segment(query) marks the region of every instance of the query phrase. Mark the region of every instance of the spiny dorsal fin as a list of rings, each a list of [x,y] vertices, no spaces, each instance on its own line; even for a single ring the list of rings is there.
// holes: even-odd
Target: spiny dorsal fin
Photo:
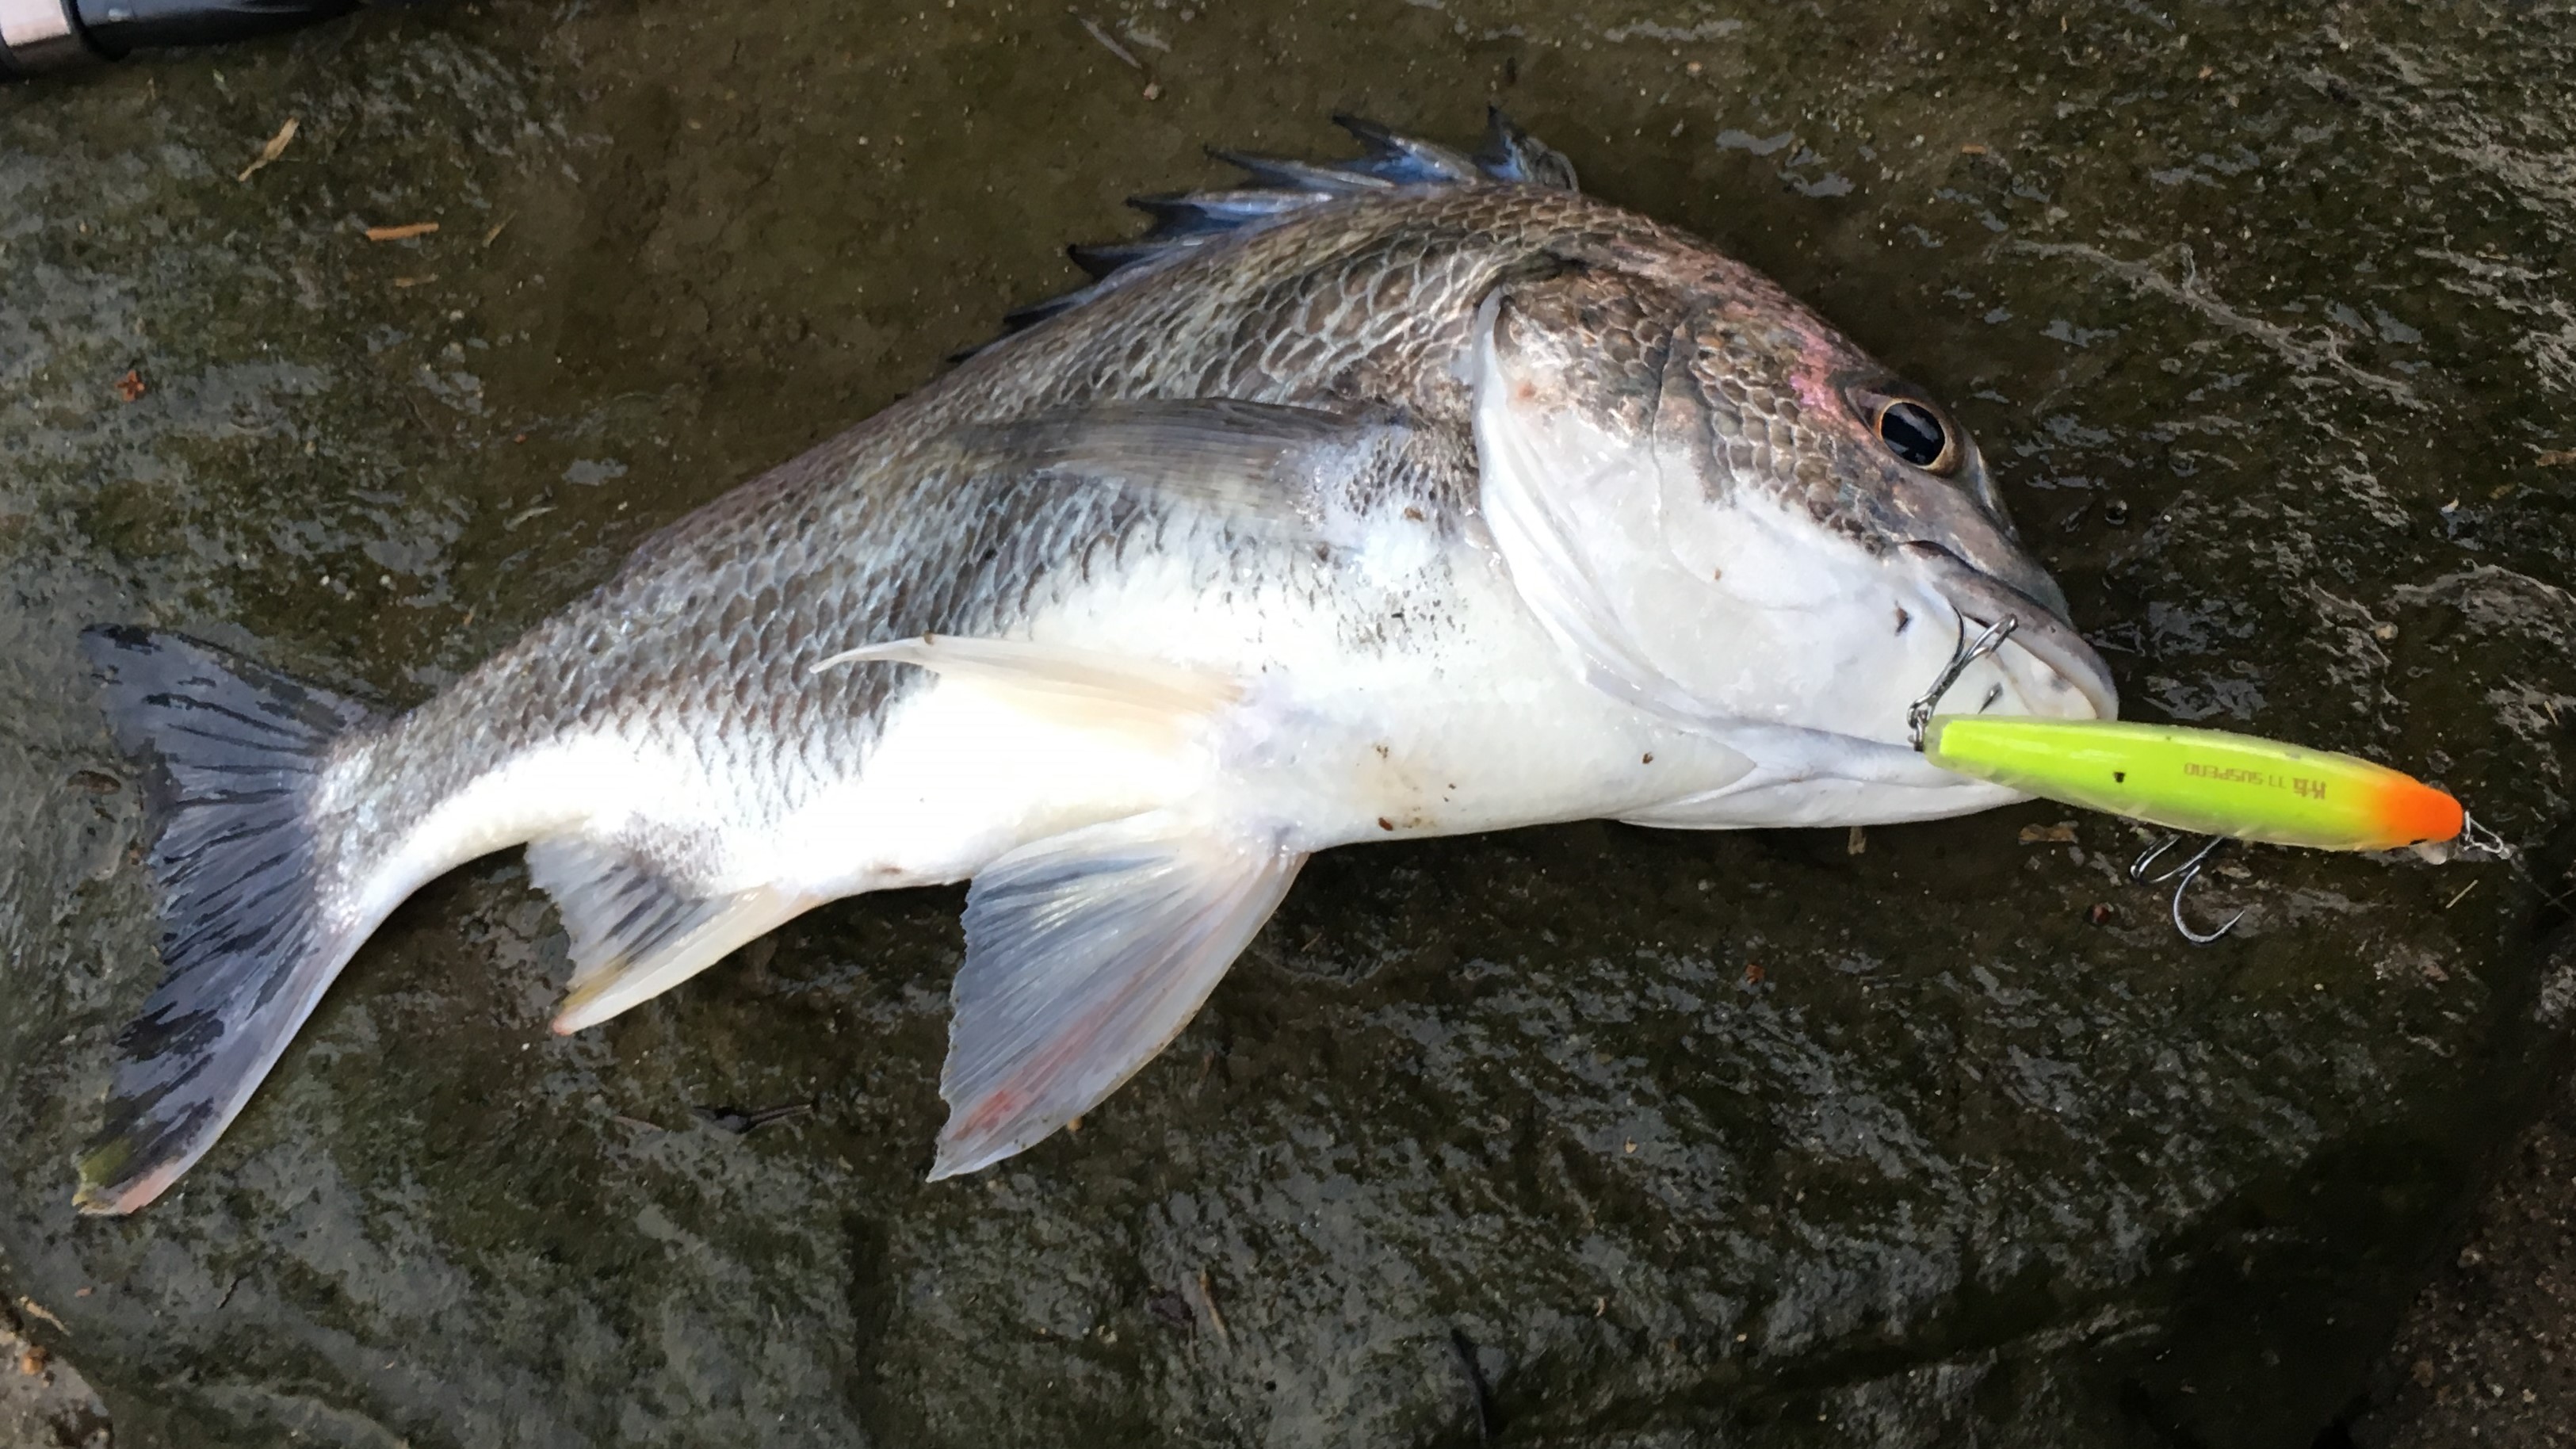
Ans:
[[[1514,125],[1498,108],[1489,107],[1487,136],[1474,159],[1485,174],[1501,180],[1571,192],[1579,190],[1577,174],[1570,159]]]
[[[1176,262],[1213,241],[1248,234],[1320,204],[1347,197],[1412,188],[1498,183],[1576,190],[1575,170],[1565,157],[1519,129],[1498,109],[1489,109],[1487,136],[1473,156],[1348,114],[1333,119],[1361,143],[1364,155],[1342,161],[1312,162],[1211,148],[1211,155],[1248,173],[1248,184],[1226,189],[1133,197],[1131,204],[1155,219],[1146,236],[1129,242],[1069,247],[1069,256],[1096,280],[1087,287],[1011,312],[1004,320],[1006,335],[1034,326]]]
[[[1333,116],[1334,123],[1357,138],[1370,154],[1342,165],[1346,168],[1402,185],[1464,184],[1486,178],[1474,158],[1434,142],[1409,137],[1367,119],[1345,113]]]

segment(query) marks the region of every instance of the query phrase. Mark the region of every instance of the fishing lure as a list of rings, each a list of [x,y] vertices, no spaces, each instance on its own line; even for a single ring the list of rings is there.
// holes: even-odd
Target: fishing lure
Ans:
[[[1939,767],[2052,800],[2183,831],[2240,840],[2331,850],[2370,851],[2450,841],[2470,827],[2464,809],[2453,796],[2395,770],[2350,755],[2311,749],[2247,735],[2182,726],[1934,713],[1943,695],[1974,660],[2002,646],[2018,622],[2007,617],[1958,650],[1933,687],[1908,710],[1909,736],[1914,748]]]
[[[1923,732],[1922,754],[1942,768],[2056,801],[2180,830],[2248,841],[2330,850],[2372,851],[2453,840],[2461,834],[2467,817],[2457,798],[2407,775],[2358,757],[2217,730],[2109,721],[2066,721],[2022,717],[1934,715]]]
[[[2148,884],[2174,883],[2171,910],[2176,930],[2196,945],[2213,943],[2241,921],[2242,911],[2212,931],[2196,931],[2183,916],[2183,896],[2216,851],[2230,839],[2329,850],[2364,851],[2436,844],[2464,838],[2471,848],[2509,860],[2510,848],[2469,818],[2459,801],[2448,793],[2366,759],[2234,733],[2181,726],[1934,713],[1943,695],[1973,660],[2001,646],[2017,622],[2006,617],[1960,648],[1934,685],[1907,713],[1910,743],[1934,765],[2046,799],[2212,837],[2182,863],[2150,878],[2147,871],[2177,840],[2169,834],[2131,866],[2131,879]]]

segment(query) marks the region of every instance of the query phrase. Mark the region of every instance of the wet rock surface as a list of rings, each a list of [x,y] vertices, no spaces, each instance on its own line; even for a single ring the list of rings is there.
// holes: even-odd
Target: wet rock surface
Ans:
[[[2474,1213],[2464,1241],[2417,1298],[2371,1381],[2369,1405],[2354,1417],[2343,1442],[2361,1449],[2408,1449],[2475,1444],[2502,1449],[2561,1449],[2576,1442],[2576,1077],[2555,1087],[2546,1113],[2503,1158],[2496,1187]]]
[[[2560,5],[2128,8],[1602,4],[843,7],[778,4],[446,7],[0,96],[0,987],[0,1290],[97,1385],[126,1444],[969,1444],[1050,1442],[2299,1445],[2344,1413],[2464,1202],[2539,1099],[2576,990],[2537,945],[2568,882],[2576,567],[2574,18]],[[874,410],[1066,278],[1060,243],[1121,234],[1118,197],[1212,178],[1201,143],[1328,150],[1335,108],[1463,138],[1491,97],[1576,160],[1591,190],[1717,239],[1956,405],[2142,718],[2204,721],[2373,754],[2447,783],[2528,854],[2531,882],[2500,868],[2246,851],[2199,908],[2249,911],[2235,938],[2192,951],[2118,872],[2137,842],[2109,820],[2023,844],[2051,807],[1870,832],[1689,836],[1589,825],[1327,856],[1173,1049],[1073,1132],[971,1181],[925,1185],[959,894],[929,891],[844,902],[598,1032],[549,1038],[564,938],[513,858],[487,861],[424,890],[358,958],[244,1118],[176,1195],[129,1222],[75,1220],[69,1164],[104,1092],[108,1040],[156,974],[133,788],[89,700],[72,635],[100,618],[179,626],[390,705],[415,701],[587,586],[654,527]],[[813,1110],[740,1134],[716,1116],[809,1101]],[[270,166],[236,179],[290,116],[299,132]]]
[[[106,1410],[77,1369],[45,1348],[4,1325],[16,1316],[0,1312],[0,1445],[10,1449],[106,1449],[113,1437]]]

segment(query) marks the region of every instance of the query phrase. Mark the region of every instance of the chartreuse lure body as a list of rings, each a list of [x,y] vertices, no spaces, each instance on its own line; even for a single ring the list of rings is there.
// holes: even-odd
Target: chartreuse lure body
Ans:
[[[2003,716],[1935,715],[1923,732],[1925,758],[1946,769],[2048,799],[2180,830],[2258,842],[2334,850],[2378,850],[2453,839],[2463,830],[2464,810],[2455,797],[2394,770],[2350,755],[2304,748],[2246,735],[2177,726]]]

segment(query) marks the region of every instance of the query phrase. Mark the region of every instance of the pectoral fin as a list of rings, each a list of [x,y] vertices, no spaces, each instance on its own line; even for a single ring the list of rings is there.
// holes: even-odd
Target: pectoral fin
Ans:
[[[974,879],[964,916],[969,949],[954,986],[950,1049],[940,1087],[952,1113],[940,1137],[933,1180],[979,1169],[1028,1147],[1100,1101],[1160,1051],[1185,1025],[1279,903],[1305,858],[1262,841],[1156,813],[1070,832],[1011,852]]]
[[[1111,731],[1162,736],[1181,734],[1243,698],[1243,685],[1231,675],[1176,666],[1137,657],[1020,640],[926,634],[844,651],[812,665],[814,672],[851,663],[894,662],[914,665],[994,691],[1015,706],[1048,719]]]
[[[1382,470],[1386,455],[1407,445],[1409,430],[1389,417],[1217,398],[1109,402],[1045,412],[1014,421],[961,428],[950,443],[969,469],[1112,487],[1151,494],[1240,530],[1293,537],[1320,536],[1320,521],[1330,502],[1355,476]]]
[[[575,968],[570,989],[551,1027],[558,1034],[569,1034],[605,1020],[676,985],[819,902],[772,886],[710,896],[693,894],[679,887],[644,861],[612,848],[577,839],[553,839],[532,843],[526,852],[531,879],[554,899],[571,939],[570,952]]]

